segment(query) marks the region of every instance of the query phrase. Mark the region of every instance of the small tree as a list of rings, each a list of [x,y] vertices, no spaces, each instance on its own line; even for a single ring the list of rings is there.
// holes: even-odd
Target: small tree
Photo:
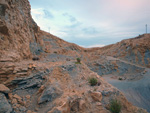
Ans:
[[[108,109],[112,112],[110,113],[120,113],[121,109],[121,104],[117,99],[113,99],[110,103],[110,108]]]

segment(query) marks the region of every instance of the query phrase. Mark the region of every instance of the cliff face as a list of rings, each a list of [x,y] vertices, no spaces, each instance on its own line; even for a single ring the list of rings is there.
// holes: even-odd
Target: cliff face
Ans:
[[[28,0],[1,0],[0,3],[0,84],[0,101],[4,102],[0,104],[0,112],[4,112],[29,113],[36,113],[34,112],[43,113],[92,113],[90,112],[99,113],[110,113],[109,108],[111,99],[116,99],[120,101],[122,106],[121,113],[147,113],[144,109],[137,108],[127,101],[123,94],[117,89],[103,80],[99,75],[118,73],[126,68],[126,65],[129,66],[128,62],[122,61],[114,62],[117,60],[108,52],[113,51],[117,58],[119,58],[123,55],[117,54],[116,50],[120,44],[112,45],[103,48],[91,49],[85,49],[74,44],[68,43],[57,37],[43,31],[42,32],[32,18],[30,12],[30,6]],[[127,72],[130,73],[134,70],[138,68],[140,73],[144,71],[143,67],[139,67],[136,65],[130,65],[132,68]],[[98,82],[95,86],[90,86],[89,79],[92,77],[96,78]],[[81,60],[81,64],[75,60],[79,57]],[[108,49],[113,46],[113,49]],[[123,65],[123,68],[119,68]]]
[[[30,6],[28,1],[26,0],[2,0],[0,3],[0,46],[0,54],[1,60],[11,61],[18,60],[24,58],[29,58],[31,54],[30,50],[30,46],[29,46],[32,41],[36,41],[37,35],[37,33],[39,29],[35,22],[33,20],[30,14]]]

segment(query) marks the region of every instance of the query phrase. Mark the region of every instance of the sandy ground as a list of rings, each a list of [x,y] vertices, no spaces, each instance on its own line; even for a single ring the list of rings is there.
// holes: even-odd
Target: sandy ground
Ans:
[[[145,109],[150,113],[150,69],[148,69],[146,74],[144,75],[142,79],[134,81],[128,81],[126,80],[122,81],[115,79],[110,78],[114,75],[108,75],[102,77],[106,80],[106,81],[114,86],[124,93],[125,96],[128,100],[130,102],[134,105]]]

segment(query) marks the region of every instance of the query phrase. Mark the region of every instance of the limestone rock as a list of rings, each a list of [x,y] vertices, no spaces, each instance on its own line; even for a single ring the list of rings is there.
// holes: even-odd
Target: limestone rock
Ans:
[[[10,89],[3,84],[0,84],[0,92],[5,93],[9,93],[10,91]]]
[[[91,97],[92,97],[94,101],[101,101],[102,100],[102,96],[101,92],[93,92],[91,93]]]
[[[22,99],[19,95],[15,94],[13,97],[19,101],[23,100]]]
[[[0,93],[0,113],[10,113],[12,110],[11,106],[8,102],[4,94]]]
[[[79,105],[79,109],[82,110],[84,108],[86,108],[85,104],[86,106],[86,102],[84,100],[80,100]]]
[[[17,99],[14,98],[14,100],[13,98],[11,103],[13,104],[17,104],[17,102],[18,104]]]
[[[31,96],[30,95],[26,95],[26,99],[30,100]]]
[[[13,100],[17,99],[16,100],[18,101],[16,102],[20,104],[23,105],[24,105],[24,102],[23,102],[21,97],[19,95],[15,94],[13,97],[15,98]],[[14,101],[15,103],[16,101]]]

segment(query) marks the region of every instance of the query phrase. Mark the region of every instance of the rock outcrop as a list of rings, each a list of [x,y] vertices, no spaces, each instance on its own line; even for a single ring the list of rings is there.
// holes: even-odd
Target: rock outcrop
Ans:
[[[28,1],[26,0],[25,1],[21,0],[18,1],[14,0],[2,0],[0,4],[0,9],[1,7],[0,14],[0,53],[1,61],[5,62],[6,61],[17,61],[23,58],[29,58],[31,54],[30,53],[30,45],[31,41],[35,40],[35,34],[38,30],[38,26],[36,24],[33,20],[30,14],[30,6]]]
[[[0,92],[2,93],[6,93],[7,95],[10,91],[10,89],[4,85],[2,84],[0,84]]]
[[[101,48],[86,49],[65,41],[53,35],[40,30],[40,29],[34,21],[31,16],[30,11],[30,5],[28,0],[1,0],[0,3],[0,69],[0,83],[5,84],[0,86],[0,101],[3,103],[0,103],[0,112],[10,113],[11,111],[17,113],[92,113],[110,113],[109,108],[110,101],[113,99],[116,99],[121,102],[122,109],[121,110],[122,113],[147,113],[146,110],[136,107],[129,103],[121,92],[117,89],[111,85],[104,81],[104,79],[99,75],[111,74],[115,74],[122,75],[129,74],[137,72],[132,70],[137,70],[140,74],[145,71],[145,67],[139,66],[138,64],[149,67],[149,48],[146,50],[141,48],[146,48],[145,46],[149,47],[148,43],[138,49],[142,57],[145,54],[144,59],[140,57],[138,62],[140,62],[140,58],[144,60],[144,63],[129,63],[128,58],[129,56],[133,62],[132,51],[136,51],[136,46],[132,43],[136,43],[138,39],[139,40],[149,40],[146,38],[137,38],[128,43],[128,40],[112,45]],[[91,86],[89,82],[89,78],[94,77],[98,82],[95,86]],[[122,49],[127,47],[122,45],[131,45],[125,53],[117,49],[122,47]],[[75,60],[78,58],[82,59],[80,63]],[[149,35],[144,35],[144,37],[149,37]],[[110,54],[112,50],[113,54]]]

